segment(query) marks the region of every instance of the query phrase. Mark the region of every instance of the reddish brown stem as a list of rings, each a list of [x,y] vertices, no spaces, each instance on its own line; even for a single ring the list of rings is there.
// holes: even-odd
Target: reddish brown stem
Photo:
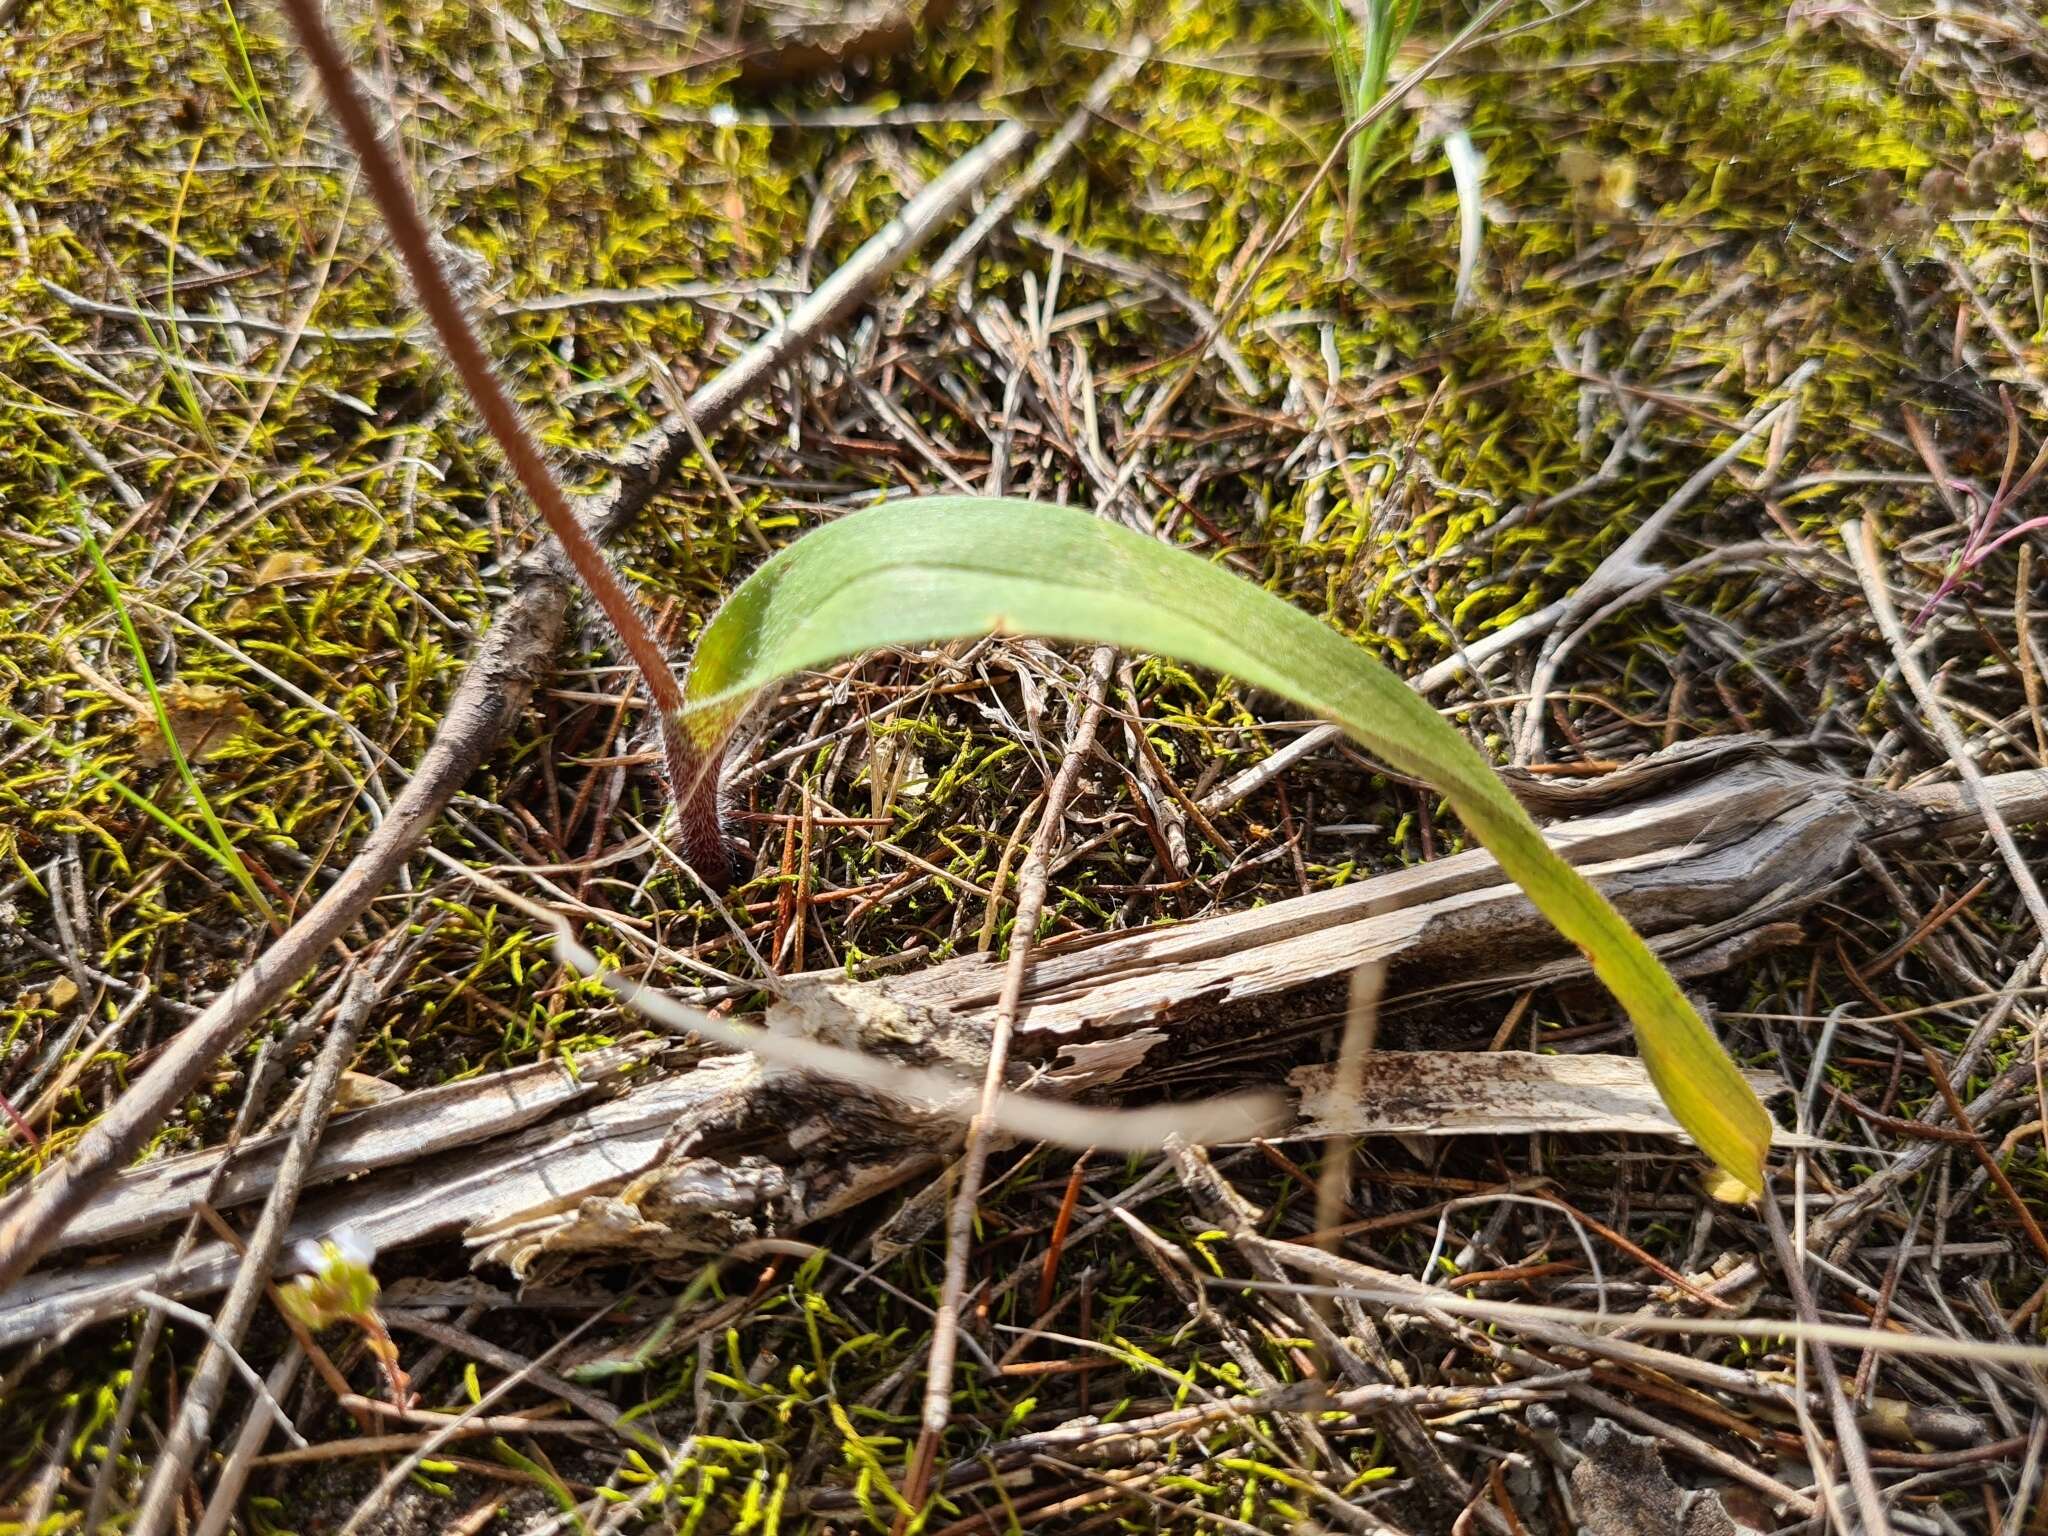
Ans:
[[[514,474],[563,549],[576,576],[599,607],[641,675],[657,714],[667,770],[677,807],[686,860],[706,883],[721,891],[731,881],[732,863],[717,811],[717,761],[695,750],[682,723],[683,693],[661,645],[613,568],[574,514],[568,498],[488,358],[475,328],[433,248],[427,225],[401,164],[379,133],[352,68],[326,24],[320,0],[281,0],[282,6],[361,165],[375,201],[403,261],[418,298],[457,375]]]

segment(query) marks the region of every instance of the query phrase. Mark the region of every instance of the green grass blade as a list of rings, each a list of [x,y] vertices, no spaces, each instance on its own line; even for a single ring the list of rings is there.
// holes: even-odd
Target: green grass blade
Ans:
[[[1648,1072],[1677,1120],[1718,1166],[1751,1191],[1760,1191],[1772,1123],[1735,1065],[1646,944],[1590,884],[1551,850],[1532,821],[1467,741],[1393,673],[1310,615],[1200,558],[1074,509],[1014,500],[934,497],[877,506],[822,526],[779,553],[739,587],[703,634],[685,690],[690,731],[707,751],[716,747],[752,697],[791,672],[823,666],[865,650],[999,632],[1099,643],[1169,656],[1285,696],[1328,718],[1391,767],[1434,784],[1509,875],[1589,961],[1632,1018]]]
[[[181,748],[142,644],[117,583],[88,524],[81,514],[79,524],[83,542],[131,652],[167,752],[209,835],[210,851],[266,922],[274,928],[280,926],[276,911],[257,885],[218,817]]]
[[[59,741],[51,731],[0,705],[0,719],[31,735],[54,755],[72,764],[103,787],[107,788],[142,813],[210,859],[232,876],[233,871],[226,863],[219,849],[182,824],[153,802],[140,795],[115,776],[85,760],[79,750]]]
[[[1342,0],[1308,0],[1308,7],[1331,54],[1331,65],[1348,123],[1363,117],[1386,93],[1396,53],[1415,25],[1420,10],[1416,0],[1367,0],[1355,7]],[[1387,122],[1385,118],[1368,125],[1351,143],[1347,152],[1347,217],[1356,218],[1372,154]]]

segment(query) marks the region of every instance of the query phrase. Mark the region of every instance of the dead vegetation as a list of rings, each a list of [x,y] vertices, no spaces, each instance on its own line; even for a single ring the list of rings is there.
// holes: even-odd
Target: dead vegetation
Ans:
[[[2029,1532],[2044,1528],[2042,909],[2028,869],[2047,745],[2028,526],[2042,511],[2046,33],[2026,9],[1509,7],[1394,118],[1348,221],[1341,173],[1316,185],[1341,109],[1306,8],[924,6],[822,24],[796,11],[562,3],[340,10],[517,396],[678,651],[763,552],[832,512],[905,490],[999,490],[1077,503],[1225,562],[1376,647],[1523,779],[1538,813],[1662,831],[1603,853],[1789,1131],[1765,1206],[1710,1202],[1695,1157],[1641,1121],[1467,1130],[1314,1111],[1276,1140],[1154,1157],[998,1144],[971,1209],[944,1437],[917,1452],[958,1127],[678,1044],[558,959],[540,902],[613,968],[724,1015],[803,1006],[802,972],[837,973],[863,1045],[976,1073],[1023,893],[1043,882],[1012,1086],[1144,1104],[1328,1073],[1353,963],[1395,958],[1377,1029],[1389,1081],[1457,1049],[1599,1064],[1628,1052],[1627,1028],[1426,794],[1227,682],[1155,661],[1001,639],[864,659],[787,689],[730,781],[752,863],[721,901],[666,855],[655,736],[603,634],[534,550],[528,517],[412,317],[380,230],[268,9],[29,1],[11,18],[1,159],[0,453],[1,1089],[9,1233],[76,1209],[74,1237],[0,1298],[0,1529],[47,1530],[1182,1529]],[[385,1247],[367,1312],[347,1253],[320,1256],[335,1292],[274,1304],[292,1239],[346,1215]],[[1437,141],[1454,124],[1487,155],[1484,259],[1457,313],[1457,195]],[[1322,1138],[1363,1130],[1337,1225],[1315,1218]],[[1984,838],[1973,775],[2005,787],[2011,835]],[[1469,18],[1426,11],[1404,69]]]

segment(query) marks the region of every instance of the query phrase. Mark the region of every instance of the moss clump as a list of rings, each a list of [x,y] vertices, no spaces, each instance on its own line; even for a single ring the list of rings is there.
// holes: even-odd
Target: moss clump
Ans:
[[[1488,224],[1479,300],[1454,318],[1456,193],[1419,114],[1401,113],[1377,144],[1348,242],[1341,173],[1313,191],[1296,233],[1274,241],[1341,121],[1305,9],[1177,3],[1143,15],[1159,54],[1023,211],[1076,254],[1004,234],[924,305],[853,324],[827,366],[799,371],[693,463],[621,554],[678,648],[762,551],[837,505],[987,476],[999,442],[1009,491],[1095,503],[1126,466],[1124,510],[1253,576],[1415,670],[1569,590],[1730,437],[1730,423],[1804,359],[1822,360],[1788,444],[1759,446],[1670,533],[1676,559],[1763,532],[1824,544],[1847,513],[1878,512],[1929,586],[1961,541],[1900,421],[1911,406],[1963,474],[1995,482],[2013,418],[2038,435],[2042,316],[2028,216],[2048,189],[2033,123],[2044,85],[1996,40],[1869,12],[1799,25],[1748,7],[1591,5],[1468,54],[1427,92],[1485,151]],[[233,841],[280,913],[304,910],[390,803],[532,532],[409,312],[374,218],[264,10],[232,1],[38,0],[0,71],[0,505],[0,1087],[37,1133],[0,1141],[0,1190],[59,1157],[148,1054],[270,936],[232,881],[113,786],[190,825],[193,807],[133,728],[136,676],[74,533],[91,520],[161,681],[230,700],[247,718],[197,769]],[[723,46],[767,23],[545,0],[520,12],[439,2],[345,12],[522,405],[579,481],[755,336],[1003,113],[1062,116],[1129,31],[1121,9],[1088,1],[965,8],[908,52],[835,77],[750,87]],[[853,666],[785,698],[739,786],[760,866],[733,913],[772,964],[854,964],[1003,943],[1010,912],[999,881],[1058,731],[1071,671],[1043,648],[982,646]],[[839,1479],[870,1525],[890,1523],[924,1318],[806,1264],[743,1320],[632,1378],[620,1397],[666,1434],[711,1393],[725,1415],[681,1463],[568,1467],[688,1529],[797,1527],[796,1493]],[[1058,871],[1050,929],[1090,930],[1278,897],[1457,846],[1433,799],[1341,754],[1231,810],[1171,869],[1141,792],[1150,757],[1195,794],[1268,751],[1265,705],[1222,681],[1136,658],[1121,721],[1085,790],[1083,850]],[[598,915],[618,963],[744,999],[755,965],[717,914],[630,840],[664,809],[624,681],[592,629],[433,836],[459,859],[534,869]],[[1740,566],[1708,572],[1604,627],[1552,734],[1597,757],[1716,729],[1887,731],[1891,709],[1833,591]],[[353,941],[417,940],[405,989],[366,1031],[357,1070],[412,1087],[588,1047],[630,1027],[553,968],[541,935],[420,862]],[[1068,1252],[1088,1291],[1061,1324],[1105,1346],[1098,1370],[1022,1378],[963,1372],[954,1452],[1015,1427],[1244,1381],[1245,1362],[1188,1338],[1158,1272],[1111,1229]],[[128,1369],[131,1337],[102,1329],[0,1404],[2,1503],[58,1449],[88,1479]],[[1312,1509],[1255,1420],[1229,1465],[1173,1460],[1159,1486],[1182,1505],[1275,1529]],[[1036,1263],[1065,1164],[1019,1161],[986,1205],[988,1263]],[[1727,1002],[1811,1012],[1867,983],[1820,963],[1742,973]],[[243,1099],[240,1055],[163,1131],[159,1152],[217,1140]],[[1963,667],[1958,688],[1985,718],[2017,718],[2011,674]],[[1254,392],[1201,339],[1176,291],[1222,311]],[[1966,595],[1990,616],[2012,610],[2003,555]],[[889,1273],[909,1297],[936,1291],[936,1257],[920,1250]],[[1354,1488],[1388,1475],[1384,1444],[1345,1441]],[[1499,752],[1510,698],[1464,712]],[[1029,1286],[992,1302],[989,1325],[1029,1324]],[[1289,1380],[1299,1353],[1266,1336],[1258,1362]],[[1436,1174],[1406,1171],[1386,1197],[1422,1203]],[[150,1364],[150,1412],[191,1350]],[[1420,1262],[1430,1245],[1404,1229],[1384,1239],[1394,1260]],[[1427,9],[1419,36],[1441,40],[1464,13]],[[801,826],[806,801],[857,828]]]

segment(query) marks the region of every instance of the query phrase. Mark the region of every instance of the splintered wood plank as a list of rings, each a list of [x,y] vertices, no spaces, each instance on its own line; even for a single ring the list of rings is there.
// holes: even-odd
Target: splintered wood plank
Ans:
[[[1684,1135],[1661,1102],[1639,1058],[1610,1055],[1544,1055],[1529,1052],[1380,1052],[1367,1057],[1360,1095],[1346,1102],[1333,1092],[1334,1064],[1298,1067],[1288,1076],[1299,1097],[1300,1120],[1288,1138],[1320,1138],[1335,1135],[1425,1135],[1568,1133],[1633,1134],[1680,1138]],[[1766,1098],[1785,1092],[1785,1084],[1770,1073],[1744,1073],[1757,1094]],[[1772,1144],[1791,1145],[1803,1140],[1780,1129]]]
[[[568,1063],[548,1061],[400,1095],[366,1109],[337,1116],[327,1130],[304,1186],[311,1189],[383,1168],[427,1161],[461,1147],[512,1133],[614,1087],[624,1072],[647,1061],[660,1047],[643,1044],[599,1049]],[[101,1195],[67,1227],[53,1249],[98,1245],[159,1228],[190,1213],[223,1159],[219,1149],[206,1149],[145,1164],[116,1176]],[[289,1127],[245,1142],[230,1161],[208,1202],[220,1211],[264,1197],[290,1135]]]
[[[677,1125],[746,1090],[759,1073],[750,1058],[725,1057],[671,1077],[648,1077],[615,1099],[566,1111],[510,1136],[381,1170],[302,1207],[286,1241],[321,1237],[346,1226],[379,1251],[465,1231],[476,1222],[520,1216],[535,1220],[617,1189],[652,1163]],[[176,1298],[225,1289],[240,1265],[240,1254],[210,1238],[175,1263],[168,1247],[129,1249],[111,1260],[39,1270],[0,1295],[0,1347],[136,1311],[135,1292],[142,1287]]]
[[[462,1233],[485,1257],[523,1265],[550,1254],[616,1260],[731,1244],[731,1213],[756,1230],[795,1230],[944,1159],[958,1126],[739,1056],[713,1057],[678,1073],[658,1070],[659,1045],[615,1048],[578,1059],[576,1074],[549,1063],[410,1094],[337,1119],[323,1144],[293,1236],[318,1236],[346,1223],[382,1249]],[[1050,947],[1034,967],[1019,1044],[1030,1091],[1064,1097],[1142,1082],[1175,1041],[1174,1023],[1216,1003],[1337,978],[1374,955],[1390,959],[1393,1000],[1572,980],[1584,967],[1484,853],[1470,853],[1243,913]],[[1649,760],[1592,783],[1524,785],[1537,810],[1586,812],[1548,832],[1679,968],[1722,965],[1749,935],[1818,901],[1850,865],[1856,845],[1967,837],[1983,824],[1969,797],[1937,785],[1888,795],[1805,770],[1724,740]],[[1352,1104],[1332,1103],[1326,1065],[1295,1069],[1301,1116],[1288,1135],[1679,1134],[1633,1057],[1388,1051],[1371,1057],[1363,1091]],[[122,1244],[122,1251],[35,1275],[0,1296],[0,1347],[131,1311],[139,1286],[180,1298],[223,1288],[239,1258],[211,1238],[177,1261],[162,1235],[186,1216],[223,1157],[218,1148],[132,1170],[66,1234],[70,1246]],[[888,1056],[978,1076],[998,969],[979,956],[882,983],[783,977],[782,1019]],[[268,1137],[242,1147],[219,1185],[215,1204],[246,1203],[267,1193],[280,1144]],[[1986,786],[2014,822],[2048,815],[2048,771],[1997,775]],[[714,1159],[688,1150],[713,1125],[723,1151]],[[741,1209],[715,1208],[726,1183]]]
[[[1036,957],[1020,1003],[1019,1036],[1085,1036],[1296,989],[1377,959],[1391,963],[1389,1004],[1416,993],[1495,991],[1561,977],[1558,962],[1573,960],[1552,927],[1481,849],[1268,906],[1187,923],[1047,946]],[[1669,962],[1813,902],[1850,865],[1857,841],[1913,820],[1917,809],[1896,798],[1858,794],[1853,787],[1774,758],[1752,757],[1647,802],[1609,809],[1551,826],[1545,836],[1604,892]],[[993,1012],[1002,966],[979,954],[875,985],[905,1006],[986,1020]],[[1555,805],[1570,803],[1555,785],[1545,791]]]

